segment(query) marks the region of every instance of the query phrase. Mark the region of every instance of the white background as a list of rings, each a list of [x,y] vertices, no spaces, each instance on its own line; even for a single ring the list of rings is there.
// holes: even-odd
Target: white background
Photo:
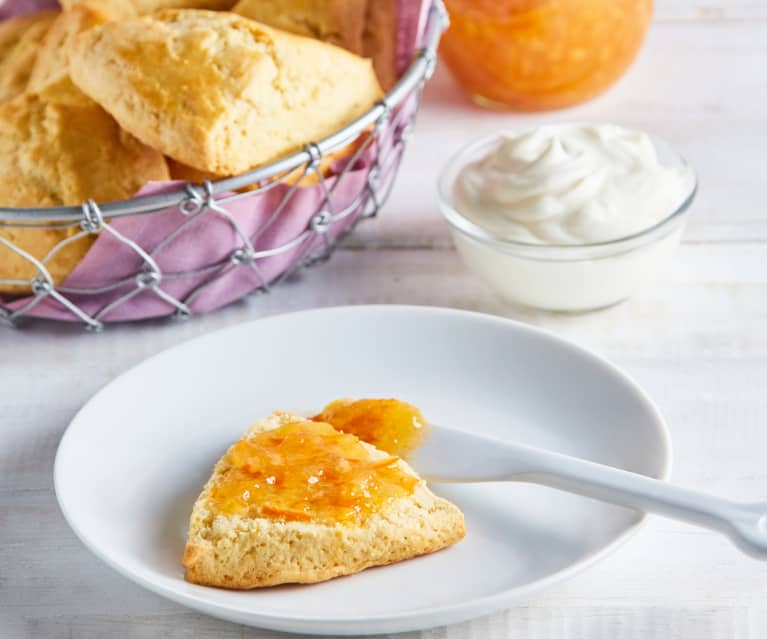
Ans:
[[[450,306],[499,314],[543,326],[601,353],[627,370],[656,400],[670,424],[675,447],[675,482],[738,498],[767,500],[767,99],[767,5],[759,1],[666,0],[657,7],[655,23],[638,61],[616,87],[589,105],[544,116],[487,113],[469,105],[442,71],[434,78],[396,190],[380,220],[365,225],[327,265],[272,293],[186,323],[116,327],[96,337],[73,328],[37,327],[32,330],[0,331],[0,638],[74,637],[78,638],[271,638],[279,635],[220,622],[189,611],[146,592],[111,571],[83,548],[59,514],[52,488],[52,463],[58,441],[70,418],[95,391],[125,369],[164,348],[203,333],[252,318],[316,306],[365,303],[407,303]],[[546,315],[502,306],[459,264],[434,204],[434,182],[441,161],[460,144],[494,130],[543,120],[610,120],[648,130],[670,140],[698,169],[701,186],[683,246],[665,283],[614,309],[585,316]],[[509,611],[461,625],[405,636],[464,639],[531,637],[538,639],[759,638],[767,636],[767,565],[743,557],[721,537],[655,517],[626,547],[590,571]]]

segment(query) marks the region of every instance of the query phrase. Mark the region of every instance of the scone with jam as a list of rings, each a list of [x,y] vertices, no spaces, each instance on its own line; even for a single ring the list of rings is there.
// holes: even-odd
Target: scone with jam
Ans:
[[[406,462],[318,419],[346,414],[346,426],[363,425],[362,412],[383,406],[345,402],[311,420],[295,415],[278,412],[253,426],[242,439],[233,445],[218,463],[193,508],[183,561],[188,582],[243,590],[286,583],[314,583],[444,549],[465,537],[463,514],[453,504],[434,495]],[[381,433],[380,411],[377,425],[365,432]],[[388,404],[389,415],[405,415]]]

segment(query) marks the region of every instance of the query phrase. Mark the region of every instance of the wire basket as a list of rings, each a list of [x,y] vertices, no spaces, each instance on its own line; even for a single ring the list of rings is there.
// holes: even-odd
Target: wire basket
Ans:
[[[35,276],[28,280],[0,280],[0,287],[23,286],[31,293],[19,298],[0,297],[0,323],[13,328],[30,317],[83,323],[87,329],[100,331],[107,323],[167,316],[182,318],[217,308],[249,294],[266,292],[300,269],[326,261],[340,241],[363,219],[374,217],[389,196],[418,110],[423,86],[433,73],[440,36],[447,25],[447,15],[441,0],[430,3],[421,47],[396,86],[368,112],[340,131],[274,163],[234,177],[213,182],[176,184],[124,201],[100,205],[90,199],[79,207],[27,208],[0,208],[0,229],[72,229],[43,259],[37,259],[0,234],[0,245],[31,265]],[[108,263],[81,265],[63,282],[57,285],[48,266],[68,245],[93,236],[110,257]],[[332,176],[325,176],[322,166],[345,148],[348,153]]]

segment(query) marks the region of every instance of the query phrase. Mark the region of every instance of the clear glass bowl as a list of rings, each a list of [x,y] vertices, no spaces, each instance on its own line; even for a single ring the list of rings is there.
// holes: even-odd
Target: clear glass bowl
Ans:
[[[668,270],[670,261],[680,241],[689,208],[696,194],[697,180],[694,173],[688,194],[676,209],[655,225],[639,233],[609,241],[590,244],[532,244],[500,238],[469,220],[455,207],[453,194],[456,178],[465,166],[487,155],[500,141],[501,135],[497,134],[479,140],[460,150],[445,166],[438,182],[438,193],[440,209],[450,225],[456,247],[467,267],[487,283],[493,291],[506,301],[531,307],[555,311],[579,312],[607,307],[624,300]],[[660,162],[666,166],[691,168],[685,159],[663,140],[652,137]]]

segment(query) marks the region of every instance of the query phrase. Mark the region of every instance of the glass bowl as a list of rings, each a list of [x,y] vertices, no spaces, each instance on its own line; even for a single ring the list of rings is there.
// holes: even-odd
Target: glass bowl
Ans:
[[[479,226],[463,215],[454,204],[454,188],[457,177],[465,166],[487,155],[500,143],[502,135],[496,134],[477,141],[460,150],[444,167],[438,183],[438,194],[440,209],[450,226],[456,248],[468,268],[487,283],[491,289],[505,301],[551,311],[581,312],[610,306],[624,300],[668,270],[671,259],[680,241],[689,209],[697,190],[697,178],[686,160],[667,143],[655,137],[651,138],[660,162],[665,166],[689,168],[692,176],[689,192],[674,210],[658,223],[638,233],[609,241],[587,244],[535,244],[504,239]]]

